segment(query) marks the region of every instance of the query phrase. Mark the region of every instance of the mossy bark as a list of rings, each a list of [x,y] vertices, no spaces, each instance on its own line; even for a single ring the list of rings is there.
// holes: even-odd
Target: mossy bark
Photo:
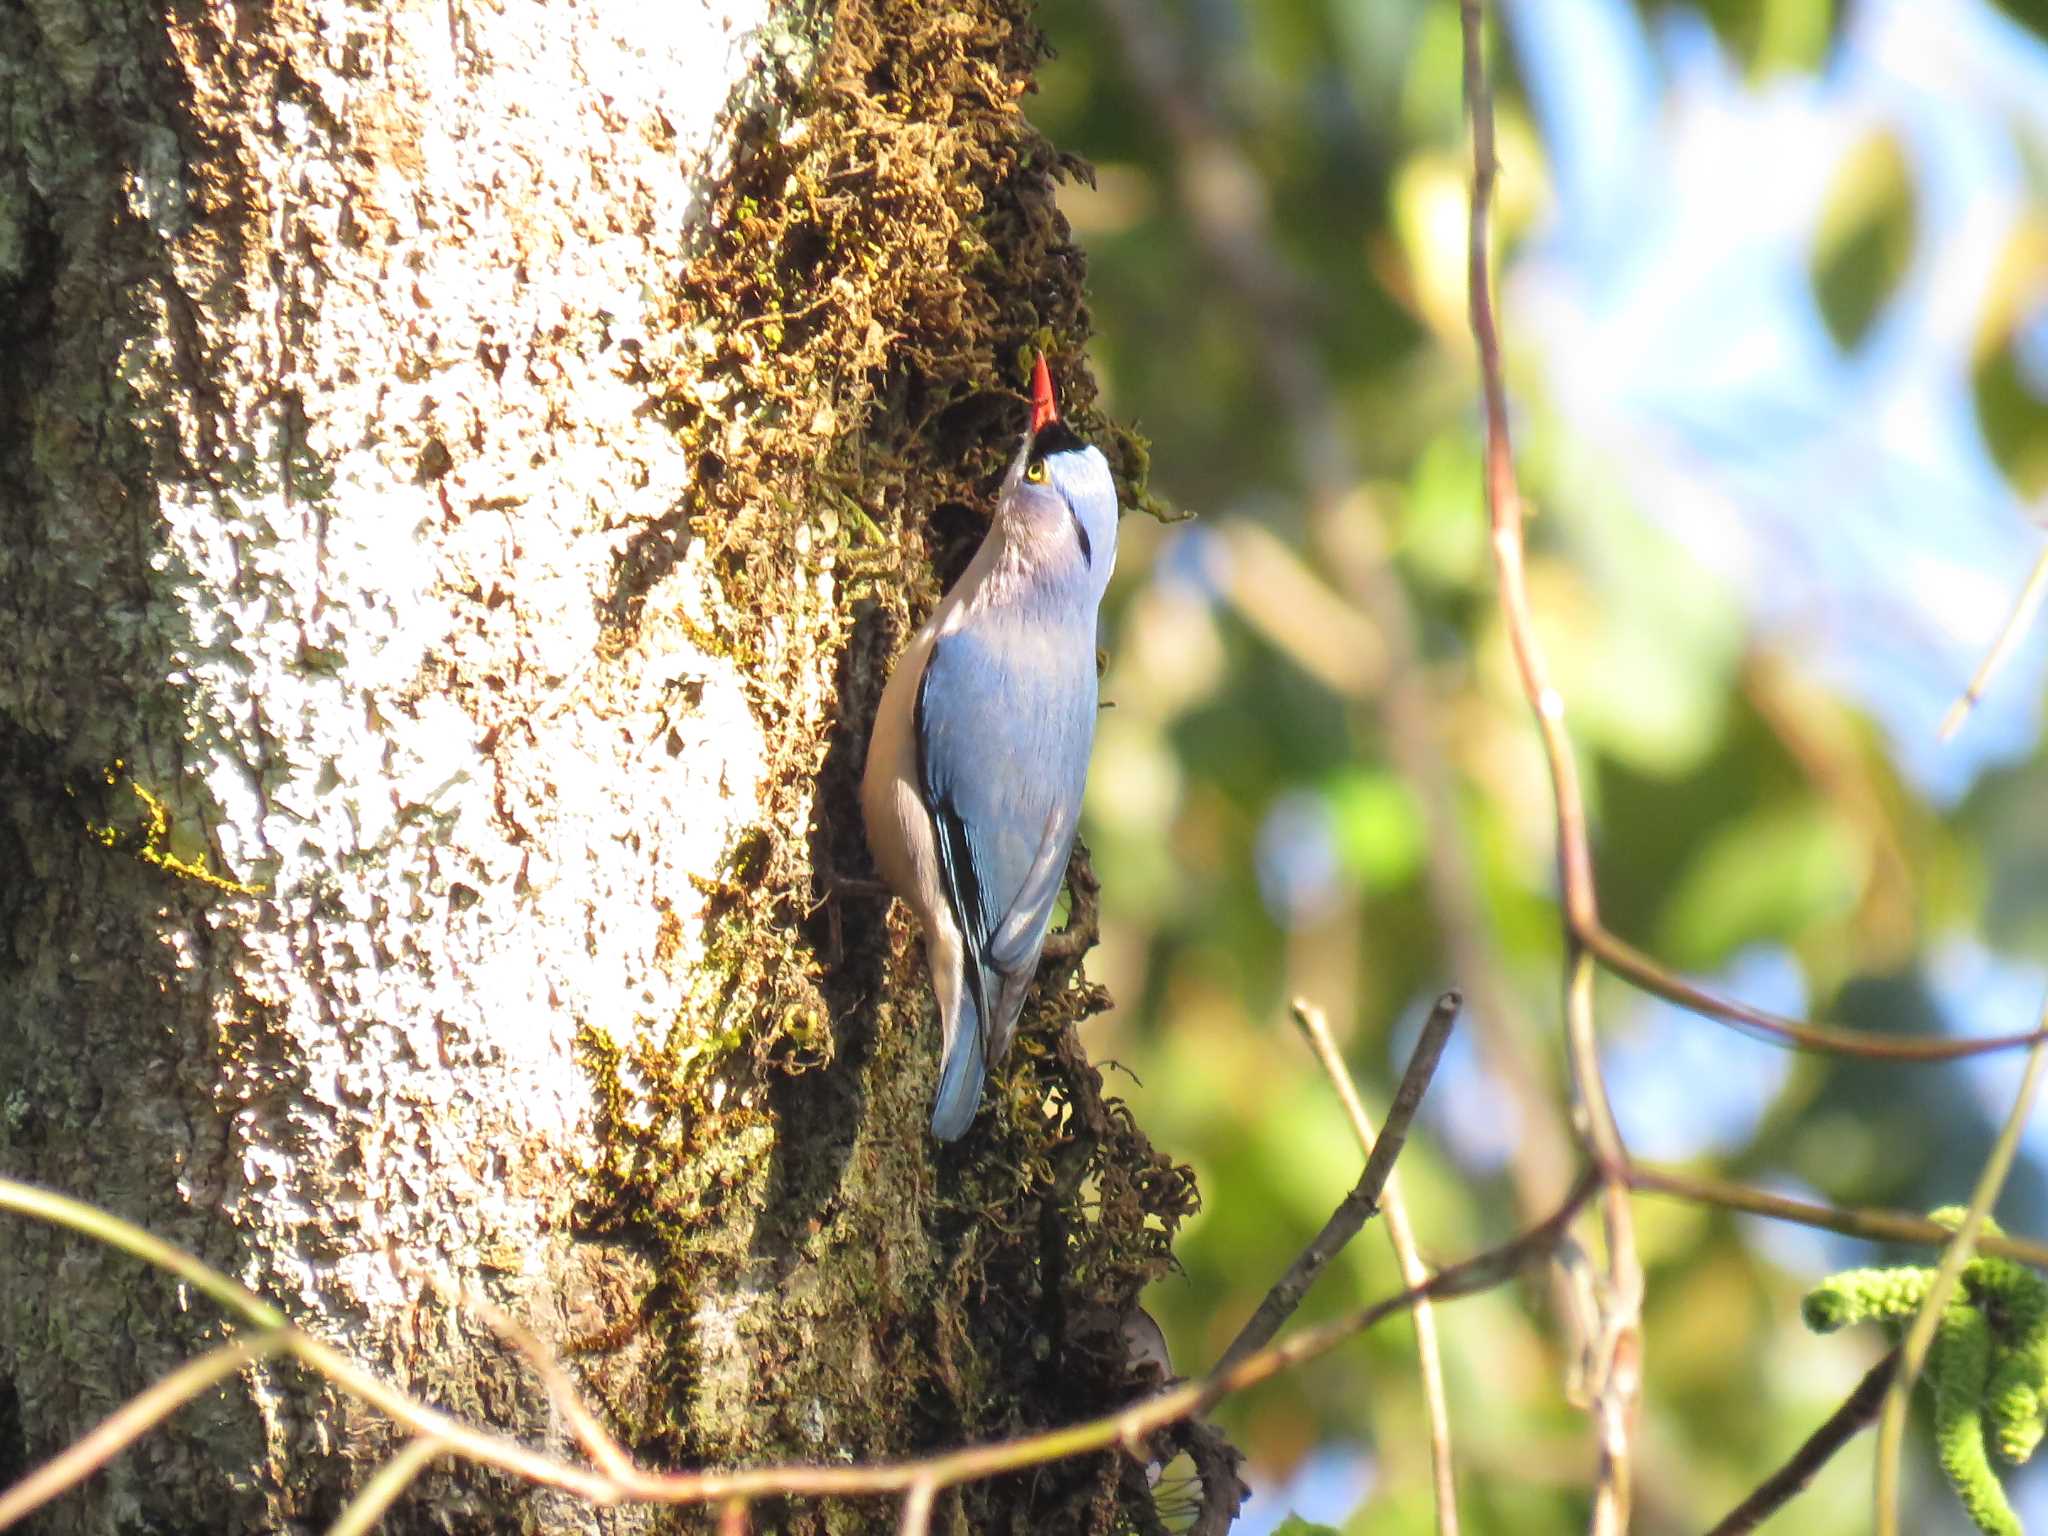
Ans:
[[[94,1200],[198,1251],[421,1396],[557,1446],[562,1430],[520,1366],[448,1294],[484,1294],[557,1343],[587,1391],[646,1459],[678,1464],[857,1459],[941,1446],[1097,1412],[1135,1390],[1118,1330],[1194,1193],[1102,1093],[1073,1027],[1104,1000],[1078,976],[1085,933],[1054,944],[1039,1002],[975,1132],[946,1150],[924,1132],[936,1054],[921,955],[902,913],[836,882],[867,873],[854,791],[868,718],[894,648],[970,552],[1007,442],[1028,345],[1059,358],[1070,415],[1115,440],[1088,410],[1080,265],[1052,201],[1063,165],[1019,111],[1041,41],[1013,0],[662,19],[634,4],[146,6],[121,0],[26,0],[0,26],[0,1004],[0,1168]],[[188,1412],[42,1518],[50,1531],[300,1529],[326,1520],[392,1444],[375,1418],[292,1373],[260,1372]],[[228,1325],[169,1285],[65,1235],[25,1228],[0,1245],[0,1479],[43,1457]],[[955,1495],[940,1527],[1030,1531],[1145,1528],[1152,1517],[1137,1468],[1112,1456]],[[431,1475],[386,1529],[481,1530],[689,1525],[697,1517],[589,1510],[458,1467]],[[756,1529],[892,1529],[886,1507],[756,1507]]]

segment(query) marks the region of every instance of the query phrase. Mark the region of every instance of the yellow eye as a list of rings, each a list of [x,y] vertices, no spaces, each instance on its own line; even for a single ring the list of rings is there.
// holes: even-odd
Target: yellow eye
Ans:
[[[1047,478],[1047,471],[1043,461],[1036,461],[1028,465],[1025,474],[1027,481],[1036,484],[1043,484]]]

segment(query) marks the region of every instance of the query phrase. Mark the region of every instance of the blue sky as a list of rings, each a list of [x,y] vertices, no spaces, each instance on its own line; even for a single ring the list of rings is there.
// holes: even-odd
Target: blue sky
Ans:
[[[2044,538],[1993,463],[1976,423],[1969,383],[1982,299],[2016,225],[2040,197],[2028,187],[2022,140],[2048,148],[2048,48],[1985,5],[1964,0],[1872,0],[1849,7],[1842,44],[1821,73],[1748,82],[1699,17],[1678,12],[1653,32],[1619,0],[1525,0],[1509,7],[1512,34],[1552,165],[1555,217],[1512,271],[1507,306],[1523,344],[1536,350],[1551,405],[1616,467],[1639,503],[1748,604],[1758,637],[1792,647],[1884,724],[1900,768],[1937,801],[1953,802],[1987,766],[2025,756],[2038,736],[2048,635],[2034,634],[1957,742],[1939,744],[1935,725],[1991,642]],[[1893,134],[1908,164],[1918,217],[1911,265],[1867,336],[1846,353],[1828,332],[1810,287],[1809,254],[1828,191],[1849,153],[1876,133]],[[2048,307],[2027,327],[2036,351],[2048,353]]]

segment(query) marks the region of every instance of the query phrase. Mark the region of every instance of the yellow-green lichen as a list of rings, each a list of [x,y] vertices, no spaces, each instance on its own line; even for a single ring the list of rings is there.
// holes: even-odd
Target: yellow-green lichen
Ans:
[[[223,893],[254,896],[265,894],[266,887],[239,882],[213,872],[204,842],[186,835],[183,828],[175,824],[169,807],[163,798],[129,776],[125,761],[117,759],[103,770],[98,778],[107,790],[116,790],[125,785],[141,809],[125,813],[96,793],[93,799],[104,809],[106,820],[96,820],[90,812],[83,814],[87,835],[104,847],[124,853],[167,874]],[[66,792],[75,802],[84,799],[77,785],[66,783]]]

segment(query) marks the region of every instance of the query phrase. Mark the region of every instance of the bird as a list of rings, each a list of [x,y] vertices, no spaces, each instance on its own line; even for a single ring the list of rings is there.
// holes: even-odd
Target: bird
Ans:
[[[985,1074],[1007,1050],[1042,949],[1076,836],[1097,717],[1097,614],[1115,564],[1119,505],[1107,460],[1060,419],[1044,354],[1034,364],[1030,421],[1000,488],[992,523],[969,566],[910,641],[890,674],[878,706],[862,779],[862,812],[877,871],[920,921],[940,1019],[943,1052],[930,1129],[944,1143],[963,1136],[979,1109]]]

